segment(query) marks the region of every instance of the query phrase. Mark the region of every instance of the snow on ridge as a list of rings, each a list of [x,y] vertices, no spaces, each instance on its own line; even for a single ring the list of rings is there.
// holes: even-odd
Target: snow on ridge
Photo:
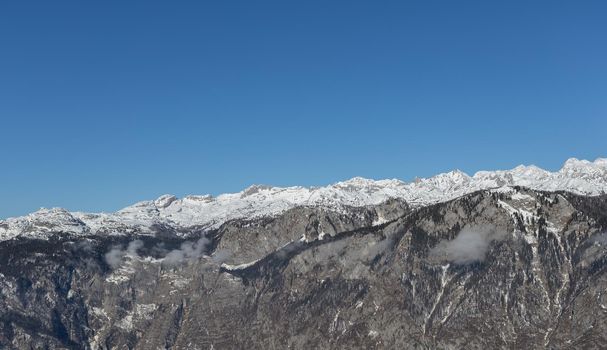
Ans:
[[[208,195],[192,195],[180,198],[167,194],[154,200],[140,202],[113,213],[93,213],[69,212],[61,208],[43,209],[22,217],[0,220],[0,241],[23,235],[43,236],[47,233],[60,231],[75,234],[150,232],[154,225],[159,224],[184,228],[195,226],[206,228],[215,228],[230,219],[272,216],[298,206],[317,206],[340,210],[347,206],[357,207],[380,204],[391,198],[403,199],[413,206],[422,206],[452,199],[478,190],[514,186],[522,186],[540,190],[552,191],[563,190],[585,195],[596,195],[607,192],[607,158],[598,158],[593,162],[569,158],[558,172],[550,172],[534,166],[519,166],[510,170],[480,171],[471,176],[458,170],[407,183],[397,179],[383,180],[374,180],[357,177],[324,187],[277,187],[254,185],[240,192],[224,194],[215,197]]]

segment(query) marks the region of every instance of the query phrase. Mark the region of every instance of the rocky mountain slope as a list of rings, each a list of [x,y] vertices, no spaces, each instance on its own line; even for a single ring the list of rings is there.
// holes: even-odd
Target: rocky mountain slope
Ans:
[[[168,195],[109,214],[84,214],[52,209],[0,222],[0,348],[15,349],[297,349],[325,348],[338,349],[401,348],[405,349],[468,348],[606,348],[607,338],[607,160],[599,159],[594,162],[569,160],[559,172],[551,173],[532,167],[519,167],[510,171],[480,172],[471,177],[457,171],[408,184],[395,180],[379,181],[355,179],[319,189],[252,187],[238,194],[177,199]]]

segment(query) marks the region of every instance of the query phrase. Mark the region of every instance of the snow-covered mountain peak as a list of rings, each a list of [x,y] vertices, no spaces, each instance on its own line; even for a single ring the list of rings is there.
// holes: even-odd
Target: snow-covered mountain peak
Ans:
[[[176,196],[168,194],[166,194],[161,196],[154,201],[154,205],[157,207],[161,208],[165,208],[175,201],[178,198]]]
[[[469,182],[471,179],[469,175],[464,172],[460,170],[456,169],[442,174],[437,175],[428,179],[429,180],[434,181],[438,183],[443,182],[448,182],[454,184],[459,184]]]
[[[340,189],[350,191],[354,191],[374,188],[377,189],[389,187],[397,187],[404,186],[406,183],[396,179],[376,180],[360,177],[355,177],[345,181],[338,182],[330,186],[336,189]]]
[[[569,158],[565,163],[561,170],[559,172],[564,174],[570,177],[580,177],[585,178],[601,176],[605,176],[607,173],[607,161],[603,158],[599,158],[593,162],[585,160],[579,160],[575,158]]]
[[[373,185],[375,181],[367,178],[361,177],[355,177],[348,180],[342,181],[335,184],[333,185],[336,187],[362,187],[366,186]]]
[[[512,173],[516,174],[520,176],[524,176],[532,178],[537,177],[542,177],[547,176],[551,173],[534,165],[520,165],[512,169]]]
[[[512,170],[480,171],[471,176],[459,170],[455,170],[428,178],[417,179],[409,184],[398,179],[376,180],[358,177],[323,187],[275,187],[263,185],[253,185],[240,192],[224,194],[214,197],[210,195],[191,195],[181,198],[171,195],[164,195],[154,200],[138,202],[114,213],[71,213],[61,208],[43,209],[25,216],[0,221],[0,241],[23,235],[43,235],[50,232],[65,232],[75,234],[106,233],[151,232],[158,224],[178,228],[195,227],[205,229],[216,228],[228,220],[275,215],[298,206],[317,206],[339,211],[349,206],[359,207],[379,204],[393,198],[403,200],[414,206],[422,206],[452,199],[478,190],[498,188],[509,186],[522,186],[539,190],[552,191],[563,190],[585,195],[596,195],[607,192],[607,158],[598,158],[593,162],[571,158],[557,172],[550,172],[533,165],[516,167]]]
[[[247,188],[241,192],[241,197],[245,197],[257,194],[264,192],[272,192],[273,188],[272,186],[257,184],[256,184]]]

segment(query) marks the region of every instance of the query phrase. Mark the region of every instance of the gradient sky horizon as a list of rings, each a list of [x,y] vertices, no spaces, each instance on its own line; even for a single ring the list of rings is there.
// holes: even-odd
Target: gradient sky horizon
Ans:
[[[0,218],[22,215],[46,206],[86,211],[111,211],[170,192],[177,195],[234,192],[256,183],[277,185],[324,185],[356,176],[410,180],[458,168],[470,174],[479,170],[504,169],[530,163],[554,171],[569,157],[593,160],[607,155],[607,2],[601,1],[381,1],[188,1],[182,2],[132,1],[5,1],[0,4],[0,124]]]

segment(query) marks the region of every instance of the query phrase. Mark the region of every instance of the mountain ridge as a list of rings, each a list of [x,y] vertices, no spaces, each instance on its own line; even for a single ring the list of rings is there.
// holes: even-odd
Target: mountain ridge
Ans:
[[[92,233],[120,234],[153,232],[155,226],[162,225],[178,228],[198,227],[202,230],[213,229],[232,219],[275,216],[297,206],[317,206],[339,211],[346,207],[361,207],[379,204],[391,199],[403,200],[412,206],[418,207],[446,201],[475,191],[512,186],[521,186],[536,190],[551,191],[566,191],[578,194],[594,196],[607,192],[607,158],[597,158],[594,162],[570,157],[559,171],[551,172],[532,165],[520,165],[510,170],[480,171],[471,176],[459,170],[439,174],[429,178],[417,179],[409,183],[396,179],[375,180],[357,177],[322,187],[275,187],[263,185],[253,185],[240,192],[217,195],[189,195],[179,199],[173,195],[164,195],[154,200],[142,201],[112,213],[98,213],[70,212],[61,208],[42,209],[24,216],[0,220],[0,241],[26,235],[44,237],[44,233],[59,232],[75,234]]]

